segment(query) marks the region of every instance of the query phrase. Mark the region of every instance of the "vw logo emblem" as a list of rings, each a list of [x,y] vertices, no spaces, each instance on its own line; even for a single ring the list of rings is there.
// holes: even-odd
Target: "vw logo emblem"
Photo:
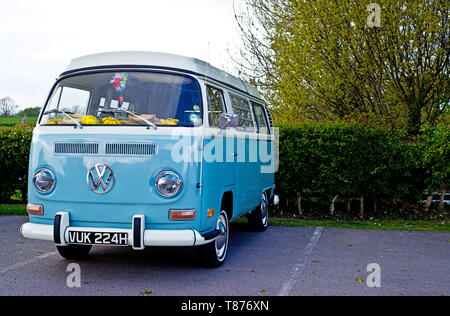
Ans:
[[[87,178],[87,182],[91,190],[97,194],[105,194],[111,191],[114,185],[115,181],[115,177],[114,173],[110,167],[104,164],[97,164],[92,168],[88,171]]]

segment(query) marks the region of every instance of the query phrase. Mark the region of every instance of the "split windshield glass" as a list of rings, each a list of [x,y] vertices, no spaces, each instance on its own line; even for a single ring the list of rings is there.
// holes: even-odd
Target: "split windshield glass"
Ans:
[[[174,126],[193,127],[202,125],[203,113],[201,103],[201,95],[198,83],[192,78],[185,76],[161,73],[143,72],[103,72],[97,73],[78,75],[61,80],[55,88],[44,111],[40,124],[47,125],[76,125],[74,121],[78,122],[84,126],[89,125],[105,126],[120,125],[148,126],[147,121],[157,126]]]

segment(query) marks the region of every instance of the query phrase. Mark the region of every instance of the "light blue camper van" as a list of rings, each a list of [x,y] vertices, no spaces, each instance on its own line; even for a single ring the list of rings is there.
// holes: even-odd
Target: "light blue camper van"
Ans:
[[[278,202],[274,192],[274,132],[271,115],[255,88],[233,76],[196,59],[168,54],[144,52],[116,52],[91,55],[72,60],[67,70],[61,74],[52,88],[33,134],[29,167],[28,204],[29,222],[20,227],[23,237],[54,242],[60,254],[67,259],[80,259],[87,255],[93,245],[114,246],[130,246],[137,251],[146,247],[195,246],[203,262],[208,266],[216,267],[223,263],[227,254],[230,222],[247,214],[252,230],[263,231],[267,228],[269,207]]]

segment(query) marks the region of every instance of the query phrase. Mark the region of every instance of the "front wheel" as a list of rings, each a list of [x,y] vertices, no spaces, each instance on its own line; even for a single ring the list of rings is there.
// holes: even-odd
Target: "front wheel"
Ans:
[[[80,260],[86,258],[90,251],[92,247],[93,246],[83,245],[69,245],[67,246],[57,246],[58,253],[63,257],[68,260]]]
[[[266,193],[263,193],[261,199],[260,205],[254,210],[249,214],[248,220],[250,228],[254,231],[261,232],[266,230],[268,225],[269,209],[269,204],[268,200],[267,195]]]
[[[222,210],[219,216],[216,229],[220,230],[220,234],[216,237],[215,241],[205,245],[199,247],[199,252],[203,265],[210,267],[218,267],[222,265],[225,260],[227,254],[229,238],[229,221],[226,211]]]

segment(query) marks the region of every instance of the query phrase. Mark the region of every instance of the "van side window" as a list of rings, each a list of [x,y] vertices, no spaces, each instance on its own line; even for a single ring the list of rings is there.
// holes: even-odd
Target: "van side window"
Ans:
[[[223,92],[220,90],[210,86],[207,86],[208,113],[210,127],[219,127],[219,119],[221,114],[225,112],[225,105],[224,101]]]
[[[234,113],[238,115],[239,121],[239,126],[240,128],[245,130],[254,131],[255,127],[253,121],[251,109],[248,100],[239,96],[232,94],[230,94],[233,109]]]
[[[257,125],[258,125],[258,132],[264,134],[269,134],[267,119],[263,106],[259,104],[252,102],[254,112]]]
[[[268,126],[271,134],[274,134],[274,126],[272,114],[268,108],[267,107],[263,107],[265,108],[268,122]]]

